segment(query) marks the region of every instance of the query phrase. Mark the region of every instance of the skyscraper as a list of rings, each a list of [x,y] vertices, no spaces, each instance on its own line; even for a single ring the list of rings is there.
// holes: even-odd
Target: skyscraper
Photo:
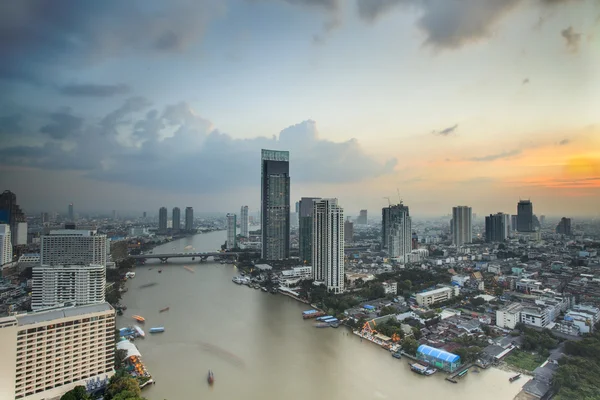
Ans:
[[[517,215],[511,215],[510,218],[510,227],[511,231],[516,231],[517,229],[517,223],[518,219]]]
[[[227,249],[231,249],[235,248],[237,244],[236,241],[236,215],[234,214],[229,213],[226,215],[227,221],[227,240],[226,245]]]
[[[158,229],[161,233],[167,230],[167,208],[162,206],[159,210],[159,220]]]
[[[571,224],[571,220],[572,219],[563,217],[558,224],[556,228],[556,233],[568,236],[572,235]]]
[[[12,241],[11,236],[10,225],[6,224],[0,224],[0,266],[8,263],[12,262],[13,256],[13,252]]]
[[[486,242],[501,242],[507,239],[506,219],[505,214],[501,213],[491,214],[485,217],[485,234]]]
[[[261,210],[262,258],[266,260],[279,260],[289,258],[290,234],[290,187],[289,164],[289,152],[262,149],[261,156]]]
[[[337,199],[323,199],[314,201],[313,216],[313,236],[312,255],[313,277],[316,281],[324,282],[328,290],[336,294],[344,292],[344,282],[345,278],[344,269],[344,226],[343,209],[337,205]]]
[[[75,221],[74,212],[74,207],[73,203],[70,203],[68,206],[68,218],[70,222],[74,222]]]
[[[302,197],[299,203],[299,256],[303,264],[307,265],[311,265],[312,259],[313,227],[313,221],[314,201],[320,199],[318,198]]]
[[[452,244],[459,246],[472,242],[472,208],[467,206],[457,206],[452,209]]]
[[[175,231],[179,231],[181,228],[181,221],[180,208],[178,207],[174,207],[172,211],[172,229]]]
[[[16,195],[12,192],[7,190],[0,194],[0,224],[7,224],[10,226],[11,236],[11,241],[13,246],[18,245],[18,235],[16,234],[18,230],[18,224],[26,221],[25,215],[17,203]]]
[[[102,234],[97,234],[96,231],[82,230],[68,230],[56,230],[50,231],[50,234],[41,237],[40,255],[40,264],[52,266],[59,265],[82,265],[97,264],[105,266],[107,261],[108,245],[107,236]]]
[[[399,257],[406,261],[406,256],[411,253],[412,245],[412,234],[411,221],[409,213],[409,208],[401,203],[396,205],[391,205],[382,209],[382,248],[387,250],[390,257]]]
[[[194,212],[192,207],[186,207],[185,212],[185,229],[188,233],[189,232],[193,231],[194,219]]]
[[[240,223],[240,233],[242,237],[248,238],[249,236],[249,221],[248,210],[248,206],[242,206],[241,209],[240,216],[241,214]]]
[[[353,242],[354,232],[353,226],[353,222],[348,219],[344,223],[344,242],[351,243]]]
[[[520,200],[517,206],[517,232],[534,232],[533,213],[533,208],[532,204],[530,200]]]
[[[357,224],[362,225],[366,225],[367,223],[367,211],[365,208],[364,210],[360,210],[359,216],[357,219]]]

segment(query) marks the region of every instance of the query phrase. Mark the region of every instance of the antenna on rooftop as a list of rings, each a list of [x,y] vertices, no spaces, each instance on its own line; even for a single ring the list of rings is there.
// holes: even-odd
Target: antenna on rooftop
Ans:
[[[401,198],[399,188],[397,188],[397,192],[399,201],[399,205],[402,205],[403,202]]]

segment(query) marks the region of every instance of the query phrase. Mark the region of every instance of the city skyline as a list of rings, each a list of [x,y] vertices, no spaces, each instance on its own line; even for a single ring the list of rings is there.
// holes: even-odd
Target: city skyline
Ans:
[[[512,203],[519,197],[531,197],[544,215],[598,215],[594,199],[600,195],[600,121],[592,105],[599,103],[598,41],[600,6],[596,1],[478,1],[472,10],[469,2],[456,4],[451,14],[444,3],[413,0],[384,2],[352,1],[226,1],[215,4],[174,2],[164,11],[164,19],[149,11],[158,5],[148,2],[145,10],[110,1],[99,5],[57,6],[54,13],[45,14],[26,2],[0,8],[2,55],[7,62],[0,71],[0,121],[2,186],[20,194],[25,211],[64,210],[65,203],[77,204],[77,211],[155,209],[164,204],[192,204],[198,211],[223,212],[239,208],[235,198],[245,197],[251,210],[259,208],[256,153],[262,148],[291,151],[292,200],[310,192],[339,199],[348,214],[384,206],[381,199],[399,189],[415,215],[445,215],[454,204],[468,204],[482,216],[497,211],[513,213]]]

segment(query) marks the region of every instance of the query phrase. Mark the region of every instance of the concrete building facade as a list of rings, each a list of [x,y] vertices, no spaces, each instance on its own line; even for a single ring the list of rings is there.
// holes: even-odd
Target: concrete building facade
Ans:
[[[467,206],[455,206],[452,211],[452,245],[461,246],[472,242],[472,208]]]
[[[181,228],[181,215],[180,208],[178,207],[174,207],[172,211],[172,229],[178,232]]]
[[[299,203],[299,255],[301,262],[305,265],[312,265],[312,264],[313,220],[314,201],[320,199],[315,197],[302,197]]]
[[[96,231],[86,230],[66,230],[51,230],[49,235],[42,236],[40,250],[41,264],[50,266],[59,265],[86,265],[93,264],[106,265],[109,248],[108,241],[106,235],[96,233]]]
[[[242,206],[240,212],[240,235],[245,238],[249,238],[249,221],[248,210],[248,206]]]
[[[416,294],[416,301],[419,306],[429,306],[438,303],[446,301],[459,294],[459,287],[444,287]]]
[[[159,217],[158,230],[163,232],[167,230],[167,208],[162,206],[159,210]]]
[[[236,214],[229,213],[226,215],[227,221],[227,240],[226,245],[227,249],[231,249],[236,248],[237,242],[237,235],[236,228],[237,230],[236,219]]]
[[[338,204],[336,199],[322,199],[314,202],[313,217],[313,235],[312,256],[313,276],[316,281],[324,282],[328,290],[334,293],[343,293],[345,284],[344,257],[344,221],[343,210]]]
[[[289,258],[290,242],[290,187],[289,164],[289,152],[262,149],[261,156],[261,210],[262,258],[266,260],[279,260]]]
[[[0,266],[12,262],[13,256],[12,240],[11,235],[10,225],[6,224],[0,224]]]

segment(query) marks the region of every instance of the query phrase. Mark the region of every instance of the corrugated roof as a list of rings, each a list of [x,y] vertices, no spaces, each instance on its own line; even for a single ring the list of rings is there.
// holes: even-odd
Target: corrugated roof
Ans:
[[[458,362],[460,360],[460,356],[448,352],[440,349],[435,348],[425,345],[420,345],[417,350],[418,352],[426,355],[431,356],[444,361],[454,363]]]

